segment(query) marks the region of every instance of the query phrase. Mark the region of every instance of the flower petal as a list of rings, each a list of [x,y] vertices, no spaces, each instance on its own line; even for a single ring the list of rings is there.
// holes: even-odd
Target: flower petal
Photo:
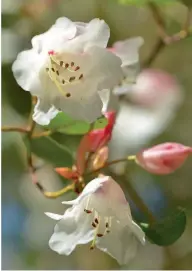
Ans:
[[[106,234],[102,238],[98,239],[97,240],[96,244],[99,249],[107,253],[111,256],[117,260],[120,265],[125,264],[127,264],[135,255],[137,251],[139,244],[140,243],[138,239],[130,229],[128,226],[126,226],[122,227],[120,223],[117,222],[119,221],[112,221],[112,227],[110,233]]]
[[[65,17],[60,17],[62,18],[57,19],[55,24],[46,32],[37,36],[33,37],[32,41],[32,45],[34,49],[38,53],[42,53],[42,52],[46,54],[49,50],[53,50],[57,51],[62,50],[63,46],[64,43],[69,40],[74,38],[76,34],[77,30],[75,23]]]
[[[56,214],[48,212],[45,212],[45,216],[46,215],[51,218],[55,220],[61,220],[63,217],[63,215]]]
[[[89,242],[93,239],[93,230],[91,226],[91,216],[86,214],[85,213],[84,211],[80,209],[80,206],[76,206],[75,208],[73,207],[67,210],[62,218],[55,227],[54,232],[51,238],[50,239],[49,244],[50,248],[60,254],[69,255],[75,248],[78,244],[85,244]]]
[[[52,119],[56,116],[59,111],[53,106],[52,107],[46,98],[42,99],[43,98],[39,99],[34,109],[33,120],[37,123],[41,125],[48,125]]]
[[[15,78],[17,82],[24,90],[29,91],[34,95],[40,95],[42,91],[41,89],[41,85],[38,74],[40,69],[42,65],[42,58],[37,55],[35,51],[32,49],[30,50],[24,51],[18,54],[17,58],[13,64],[12,69]]]
[[[54,105],[58,108],[65,113],[69,114],[71,117],[77,120],[82,120],[86,121],[90,123],[94,122],[96,119],[102,115],[102,102],[98,94],[96,93],[91,96],[92,97],[85,98],[83,97],[79,99],[67,98],[63,97],[59,97],[55,99]]]
[[[140,46],[144,43],[144,41],[142,37],[135,37],[137,38],[133,38],[122,41],[117,42],[113,45],[114,51],[115,54],[119,56],[122,60],[122,67],[135,64],[139,61],[139,55],[138,51]]]

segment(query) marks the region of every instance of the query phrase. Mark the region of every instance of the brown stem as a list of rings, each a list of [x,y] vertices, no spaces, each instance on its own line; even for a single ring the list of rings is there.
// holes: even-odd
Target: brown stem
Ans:
[[[13,132],[28,133],[29,131],[29,129],[20,127],[2,127],[1,130],[3,132]]]
[[[149,67],[153,62],[157,56],[162,50],[165,46],[164,42],[159,38],[154,48],[151,52],[151,53],[148,58],[143,64],[144,69],[145,67]]]

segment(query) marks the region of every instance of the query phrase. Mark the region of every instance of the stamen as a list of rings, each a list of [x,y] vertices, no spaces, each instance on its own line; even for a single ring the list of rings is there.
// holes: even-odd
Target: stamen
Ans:
[[[80,69],[80,67],[79,66],[75,66],[77,67],[73,70],[76,71]]]
[[[99,222],[97,218],[95,218],[95,223],[97,223],[98,225]]]
[[[92,221],[92,226],[96,228],[97,227],[95,223],[93,222]]]
[[[71,95],[72,94],[68,93],[66,95],[67,99],[69,97],[71,97]]]
[[[71,67],[75,66],[74,65],[74,62],[71,62]]]
[[[63,84],[65,84],[65,80],[63,78],[62,83]]]
[[[65,68],[68,68],[69,66],[69,64],[67,62],[65,65]]]
[[[86,214],[91,214],[93,212],[91,210],[85,209],[84,208],[84,212],[88,213]]]
[[[83,74],[82,73],[79,77],[79,81],[80,80],[83,78]]]
[[[51,70],[54,72],[55,72],[55,70],[52,66]]]
[[[71,82],[75,80],[75,77],[74,76],[69,78],[69,82]]]
[[[103,237],[103,234],[98,233],[97,236],[98,237]]]
[[[99,215],[98,218],[98,223],[96,227],[93,240],[90,248],[91,250],[94,249],[96,241],[97,236],[100,237],[101,237],[99,233],[98,234],[100,219]],[[95,225],[93,222],[92,226],[94,224]]]
[[[62,67],[64,63],[63,61],[60,61],[60,66]]]
[[[59,77],[59,71],[57,69],[56,73]]]

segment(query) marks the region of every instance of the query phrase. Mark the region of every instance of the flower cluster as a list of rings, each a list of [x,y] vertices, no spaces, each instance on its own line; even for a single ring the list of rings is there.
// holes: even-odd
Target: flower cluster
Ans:
[[[53,234],[49,242],[50,248],[60,254],[68,255],[80,244],[85,244],[91,242],[90,249],[98,248],[112,256],[121,264],[126,264],[135,256],[138,246],[145,243],[145,235],[141,228],[133,221],[130,208],[123,191],[118,183],[112,177],[97,173],[109,164],[108,159],[109,154],[108,143],[114,136],[113,132],[118,118],[118,96],[124,94],[129,95],[133,101],[145,107],[150,107],[151,112],[161,104],[165,104],[165,100],[172,100],[173,94],[177,88],[176,82],[163,72],[147,70],[139,75],[139,49],[143,43],[143,39],[139,37],[117,42],[110,48],[106,48],[111,33],[108,26],[103,20],[94,19],[88,23],[73,22],[66,18],[60,18],[48,31],[32,39],[32,49],[20,53],[13,65],[13,72],[18,84],[25,90],[38,98],[34,109],[33,120],[39,124],[46,125],[56,116],[59,111],[66,113],[76,120],[82,120],[92,123],[103,114],[107,120],[107,125],[101,129],[93,129],[83,136],[78,147],[74,164],[72,168],[64,167],[55,169],[57,173],[74,183],[74,190],[78,195],[75,200],[63,203],[72,206],[61,215],[46,212],[46,216],[58,221]],[[192,148],[178,143],[164,143],[139,152],[133,156],[123,158],[115,163],[124,161],[133,160],[144,169],[153,174],[170,174],[180,167],[192,152]],[[159,83],[164,80],[169,91],[168,97],[166,92],[163,93]],[[88,181],[86,177],[96,173],[93,179]],[[136,131],[134,138],[141,137],[140,133]],[[155,80],[151,80],[151,74],[155,76]],[[122,123],[125,129],[126,121]],[[141,122],[139,126],[143,127]]]

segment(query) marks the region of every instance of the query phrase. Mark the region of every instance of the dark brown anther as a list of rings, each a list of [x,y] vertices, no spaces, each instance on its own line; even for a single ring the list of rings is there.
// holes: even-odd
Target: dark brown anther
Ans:
[[[71,67],[75,66],[74,65],[74,62],[71,62]]]
[[[90,210],[84,209],[84,212],[88,213],[86,214],[91,214],[93,212]]]
[[[50,69],[54,72],[55,72],[55,69],[53,68]]]
[[[108,233],[110,233],[110,230],[105,231]]]
[[[74,70],[76,71],[80,69],[79,65],[78,67],[77,65],[76,68]]]
[[[94,246],[92,246],[91,245],[90,250],[93,250],[94,248]]]
[[[63,61],[60,61],[60,66],[62,67],[64,63]]]
[[[62,83],[63,84],[65,84],[65,80],[63,78]]]
[[[82,73],[79,77],[79,81],[80,80],[83,78],[83,74]]]
[[[107,224],[106,222],[106,228],[110,227],[109,226],[108,222]]]
[[[67,62],[65,65],[65,68],[68,68],[69,66],[69,64]]]
[[[102,237],[103,235],[104,234],[99,234],[98,232],[97,237]]]
[[[57,69],[56,73],[59,77],[59,71]]]
[[[97,218],[95,218],[95,223],[97,223],[98,225],[99,222]]]
[[[69,82],[71,82],[75,80],[75,77],[74,76],[69,78]]]
[[[92,225],[95,229],[96,227],[96,225],[93,221]]]
[[[67,99],[69,97],[71,97],[71,95],[72,94],[68,93],[66,95]],[[87,209],[87,211],[88,211],[88,210]]]

